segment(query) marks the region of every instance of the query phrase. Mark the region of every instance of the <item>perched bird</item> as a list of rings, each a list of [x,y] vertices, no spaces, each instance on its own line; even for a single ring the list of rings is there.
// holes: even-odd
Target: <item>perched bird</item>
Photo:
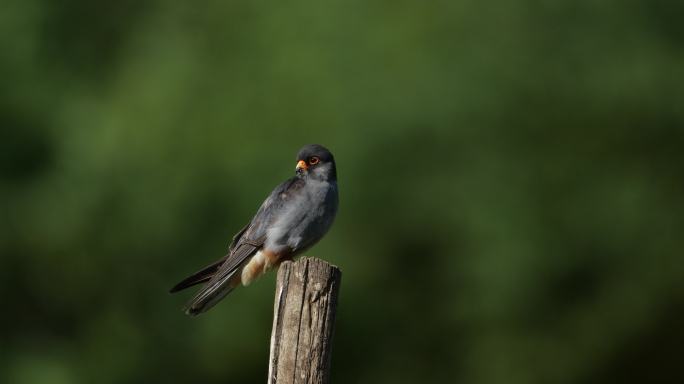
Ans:
[[[338,192],[336,168],[333,156],[323,145],[305,145],[297,154],[296,175],[277,186],[263,203],[249,223],[233,237],[226,256],[181,281],[169,291],[173,293],[201,283],[206,283],[196,296],[188,303],[185,309],[187,314],[195,316],[208,310],[240,284],[246,286],[272,267],[278,266],[284,260],[292,259],[318,242],[330,228],[335,218],[338,206]]]

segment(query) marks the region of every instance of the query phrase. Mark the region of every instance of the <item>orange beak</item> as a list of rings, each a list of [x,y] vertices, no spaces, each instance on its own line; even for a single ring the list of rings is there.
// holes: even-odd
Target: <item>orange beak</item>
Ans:
[[[308,168],[308,167],[307,163],[303,160],[299,160],[299,161],[296,166],[296,170],[301,170],[299,169],[307,170]]]

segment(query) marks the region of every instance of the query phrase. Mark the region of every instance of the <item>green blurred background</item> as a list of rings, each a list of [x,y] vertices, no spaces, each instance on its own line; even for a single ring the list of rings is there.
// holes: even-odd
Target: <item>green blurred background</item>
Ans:
[[[340,213],[331,233],[308,254],[341,266],[343,277],[333,355],[334,383],[681,383],[684,342],[684,235],[684,2],[663,0],[581,1],[294,1],[119,2],[10,0],[0,4],[0,158],[0,289],[3,305],[0,327],[0,383],[262,383],[266,381],[275,274],[271,273],[249,288],[238,290],[206,315],[191,320],[180,309],[193,292],[169,295],[167,289],[189,273],[223,255],[230,237],[246,223],[273,186],[293,174],[296,151],[305,143],[322,143],[336,154],[340,181]]]

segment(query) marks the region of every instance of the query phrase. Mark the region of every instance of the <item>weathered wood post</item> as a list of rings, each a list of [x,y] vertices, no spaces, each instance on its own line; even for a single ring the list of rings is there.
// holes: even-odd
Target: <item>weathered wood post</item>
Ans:
[[[288,261],[281,264],[278,271],[274,309],[274,317],[271,340],[268,384],[329,383],[332,340],[338,294],[341,281],[341,270],[319,259],[302,257],[295,262]]]

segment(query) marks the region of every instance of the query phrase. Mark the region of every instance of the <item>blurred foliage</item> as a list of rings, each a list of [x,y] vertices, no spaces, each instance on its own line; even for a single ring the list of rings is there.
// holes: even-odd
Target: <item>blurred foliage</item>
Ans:
[[[682,258],[684,215],[684,3],[664,0],[499,1],[141,2],[127,0],[116,2],[9,0],[0,5],[3,86],[0,90],[0,287],[5,311],[0,320],[0,383],[265,382],[275,277],[272,273],[249,288],[237,291],[205,316],[190,320],[179,309],[191,293],[170,296],[165,291],[182,277],[221,256],[232,234],[248,221],[270,189],[293,173],[295,152],[305,143],[324,143],[337,157],[341,188],[340,215],[329,236],[308,253],[341,266],[343,279],[333,358],[334,383],[525,383],[684,382],[680,363],[684,334],[684,265]]]

